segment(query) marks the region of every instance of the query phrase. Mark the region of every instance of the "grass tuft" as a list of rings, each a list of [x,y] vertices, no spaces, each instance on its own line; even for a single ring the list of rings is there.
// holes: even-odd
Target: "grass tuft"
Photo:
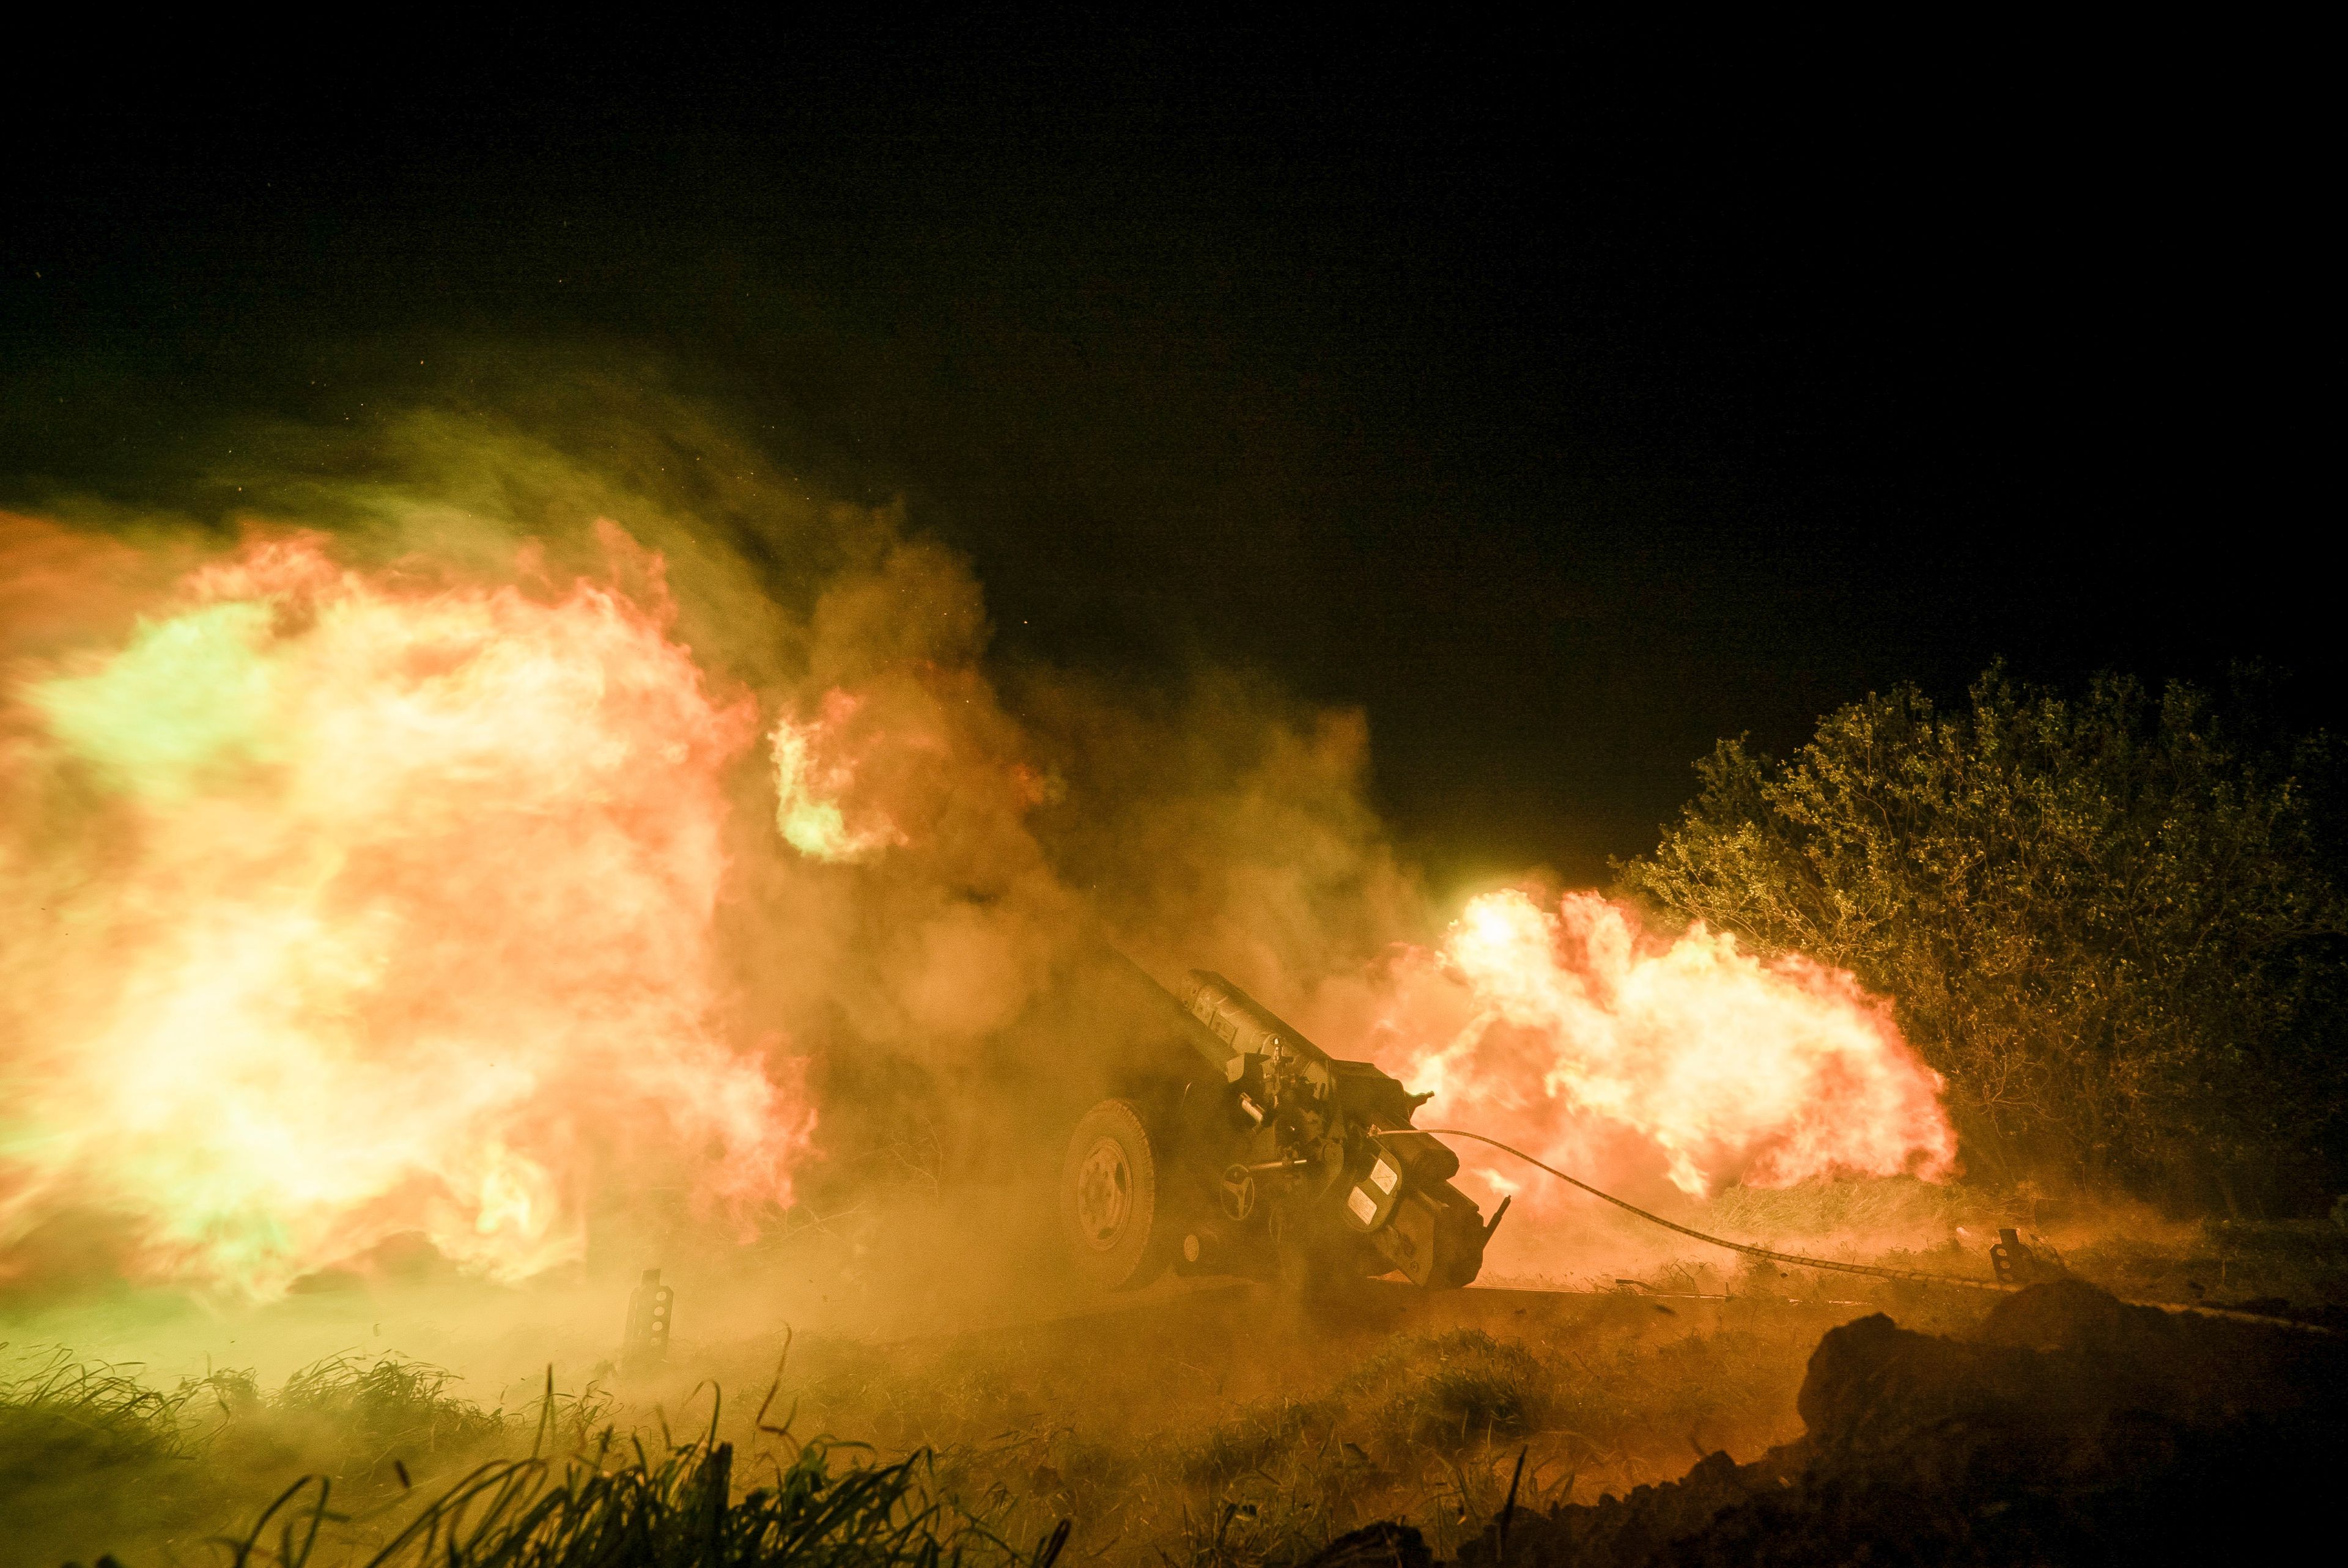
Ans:
[[[1481,1329],[1463,1328],[1427,1337],[1406,1340],[1387,1348],[1341,1385],[1341,1392],[1355,1397],[1376,1396],[1367,1419],[1372,1433],[1394,1450],[1423,1445],[1448,1451],[1538,1430],[1548,1419],[1552,1374],[1537,1355],[1520,1344],[1500,1340]]]
[[[184,1457],[191,1446],[179,1415],[195,1387],[170,1394],[152,1389],[137,1380],[136,1368],[76,1361],[59,1349],[0,1383],[0,1478],[21,1477],[36,1471],[78,1471],[83,1472]]]
[[[510,1422],[501,1411],[489,1410],[448,1392],[455,1376],[444,1369],[397,1355],[386,1355],[367,1363],[345,1355],[328,1358],[291,1374],[273,1401],[278,1413],[336,1431],[355,1457],[387,1464],[395,1456],[405,1461],[447,1452],[472,1450],[506,1433]]]
[[[294,1372],[278,1390],[266,1392],[250,1370],[216,1370],[161,1390],[140,1381],[139,1368],[80,1361],[58,1349],[0,1361],[0,1518],[11,1521],[10,1562],[88,1558],[102,1548],[146,1553],[193,1544],[230,1525],[300,1470],[324,1472],[362,1501],[379,1504],[405,1494],[418,1471],[462,1462],[494,1444],[528,1438],[528,1425],[451,1393],[451,1374],[404,1358],[331,1358]]]
[[[1282,1399],[1253,1403],[1212,1424],[1180,1453],[1179,1471],[1188,1479],[1202,1481],[1222,1481],[1262,1468],[1272,1455],[1294,1446],[1309,1429],[1326,1429],[1339,1409],[1334,1401]]]
[[[1024,1548],[1004,1541],[974,1519],[938,1501],[927,1450],[891,1464],[832,1467],[835,1445],[820,1440],[804,1445],[788,1465],[774,1464],[771,1481],[734,1497],[734,1446],[705,1436],[656,1453],[607,1433],[595,1450],[557,1461],[536,1456],[482,1466],[427,1505],[397,1536],[365,1561],[368,1568],[624,1568],[637,1564],[671,1568],[1050,1568],[1067,1540],[1065,1524]],[[320,1480],[283,1494],[230,1551],[232,1568],[305,1568],[340,1519],[331,1509],[332,1485]]]

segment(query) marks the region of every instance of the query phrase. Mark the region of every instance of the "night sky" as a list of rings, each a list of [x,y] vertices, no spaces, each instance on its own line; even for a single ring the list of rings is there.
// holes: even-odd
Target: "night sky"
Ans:
[[[2246,657],[2290,669],[2304,717],[2340,723],[2330,495],[2314,452],[2331,357],[2317,97],[2277,64],[2206,46],[1779,36],[1767,60],[1717,37],[1606,41],[1515,30],[1378,35],[1358,17],[1342,33],[868,35],[703,30],[573,39],[522,30],[352,43],[295,67],[231,38],[75,58],[12,104],[0,306],[0,502],[29,508],[65,487],[146,501],[183,495],[221,414],[333,417],[356,384],[394,400],[448,342],[547,342],[663,367],[843,495],[891,497],[974,558],[999,626],[998,653],[1169,679],[1197,661],[1260,667],[1304,697],[1367,710],[1382,807],[1439,875],[1546,864],[1583,881],[1651,844],[1715,737],[1743,732],[1783,751],[1828,707],[1904,679],[1952,698],[1994,656],[2027,677],[2073,682],[2097,667],[2209,679]]]

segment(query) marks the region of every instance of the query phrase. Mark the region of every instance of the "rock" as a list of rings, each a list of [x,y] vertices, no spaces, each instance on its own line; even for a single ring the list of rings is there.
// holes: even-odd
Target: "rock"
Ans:
[[[1814,1353],[1797,1401],[1807,1435],[1749,1466],[1714,1453],[1677,1481],[1513,1520],[1506,1568],[1630,1568],[1633,1565],[1890,1563],[1975,1564],[2103,1563],[2135,1555],[2157,1562],[2199,1551],[2223,1561],[2275,1553],[2305,1532],[2324,1532],[2333,1479],[2348,1449],[2348,1345],[2333,1336],[2133,1307],[2075,1280],[2061,1280],[2006,1297],[1967,1341],[1913,1334],[1880,1314],[1828,1331]],[[1498,1568],[1500,1544],[1494,1530],[1462,1552],[1463,1568]]]

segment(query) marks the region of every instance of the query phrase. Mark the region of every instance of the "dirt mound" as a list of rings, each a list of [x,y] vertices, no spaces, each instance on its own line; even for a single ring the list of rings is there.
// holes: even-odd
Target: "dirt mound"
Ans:
[[[1679,1481],[1541,1514],[1519,1513],[1463,1551],[1463,1568],[1852,1563],[2060,1563],[2111,1561],[2136,1551],[2163,1561],[2197,1550],[2239,1559],[2322,1528],[2348,1446],[2348,1343],[2333,1336],[2132,1307],[2091,1286],[2067,1281],[2026,1290],[2001,1303],[1970,1340],[1910,1333],[1879,1314],[1829,1331],[1813,1354],[1798,1401],[1807,1435],[1743,1467],[1715,1452]]]

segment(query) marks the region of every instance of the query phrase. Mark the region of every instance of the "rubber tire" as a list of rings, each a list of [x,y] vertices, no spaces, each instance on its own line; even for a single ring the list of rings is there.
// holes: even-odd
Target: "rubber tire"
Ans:
[[[1069,1143],[1060,1181],[1060,1204],[1064,1232],[1076,1272],[1090,1284],[1108,1291],[1135,1290],[1153,1281],[1167,1266],[1172,1252],[1160,1179],[1160,1143],[1151,1133],[1139,1107],[1125,1099],[1101,1101],[1079,1121]],[[1088,1166],[1097,1157],[1122,1173],[1124,1208],[1120,1224],[1104,1235],[1080,1214],[1080,1196]]]

